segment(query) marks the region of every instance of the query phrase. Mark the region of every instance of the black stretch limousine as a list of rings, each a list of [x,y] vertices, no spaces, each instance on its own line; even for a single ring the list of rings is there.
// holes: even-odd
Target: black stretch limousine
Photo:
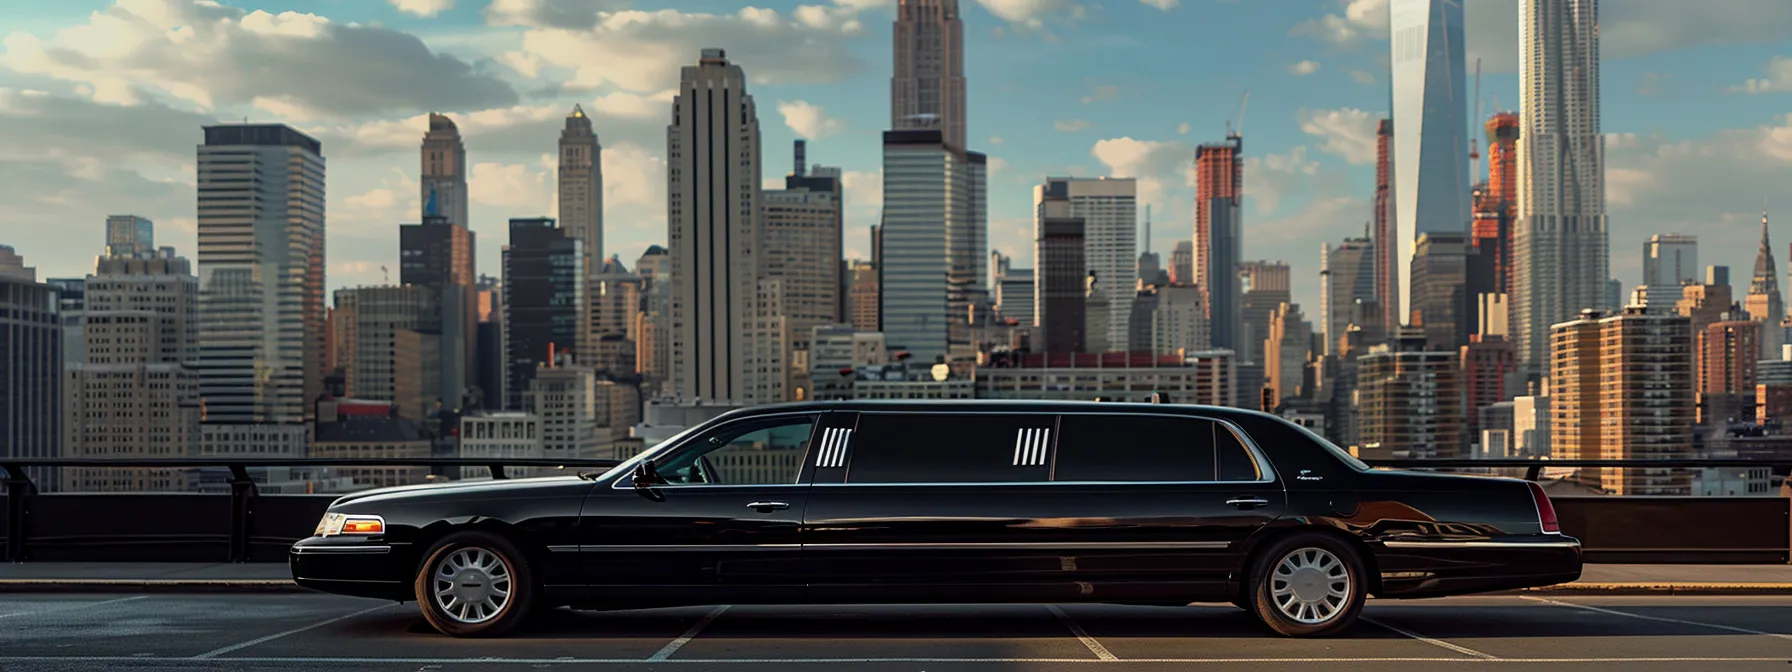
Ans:
[[[1373,470],[1310,431],[1270,415],[1230,408],[1098,403],[902,402],[825,402],[746,408],[694,427],[603,473],[395,488],[345,495],[331,506],[315,535],[292,546],[289,563],[297,583],[327,592],[419,602],[429,623],[450,636],[503,634],[543,607],[612,608],[741,603],[1092,602],[1164,605],[1230,601],[1285,635],[1314,636],[1338,632],[1354,622],[1366,597],[1428,597],[1546,585],[1576,580],[1581,572],[1580,542],[1560,534],[1552,505],[1538,485],[1511,479]]]

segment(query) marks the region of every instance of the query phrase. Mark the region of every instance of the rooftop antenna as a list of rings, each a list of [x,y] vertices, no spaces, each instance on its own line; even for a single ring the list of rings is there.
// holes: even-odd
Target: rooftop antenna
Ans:
[[[390,281],[389,272],[388,268],[384,265],[382,265],[381,268],[384,280],[382,284],[390,285]]]
[[[1246,110],[1248,105],[1249,91],[1247,88],[1243,93],[1238,118],[1238,126],[1235,134],[1230,120],[1227,121],[1227,136],[1242,138],[1243,134],[1244,121]]]

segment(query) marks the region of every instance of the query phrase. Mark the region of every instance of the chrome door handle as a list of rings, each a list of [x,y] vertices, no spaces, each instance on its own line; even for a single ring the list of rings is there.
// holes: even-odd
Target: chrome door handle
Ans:
[[[1240,497],[1231,499],[1226,502],[1228,505],[1244,509],[1267,505],[1270,503],[1265,499],[1254,496]]]
[[[789,504],[784,502],[760,501],[748,503],[747,507],[763,513],[778,510],[789,509]]]

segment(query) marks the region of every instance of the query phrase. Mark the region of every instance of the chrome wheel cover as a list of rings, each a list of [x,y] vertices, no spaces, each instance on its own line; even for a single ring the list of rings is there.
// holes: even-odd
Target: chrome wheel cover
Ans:
[[[1269,578],[1271,599],[1280,614],[1302,624],[1322,624],[1338,616],[1348,603],[1351,593],[1351,577],[1344,563],[1333,552],[1317,547],[1305,547],[1288,553],[1277,563]]]
[[[498,616],[510,602],[512,591],[511,571],[507,562],[490,550],[477,547],[467,547],[454,550],[438,561],[432,571],[432,583],[435,606],[448,618],[459,623],[471,625],[487,622]]]

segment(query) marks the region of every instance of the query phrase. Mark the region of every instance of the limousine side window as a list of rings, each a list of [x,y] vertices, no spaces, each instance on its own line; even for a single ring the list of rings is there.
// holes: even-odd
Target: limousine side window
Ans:
[[[1053,481],[1139,482],[1166,482],[1213,481],[1216,472],[1215,423],[1204,419],[1163,415],[1087,415],[1067,414],[1062,416],[1062,434]]]
[[[740,423],[722,427],[697,439],[667,457],[656,469],[669,485],[780,485],[797,484],[815,423],[813,417],[803,417]]]
[[[861,413],[855,432],[845,482],[858,484],[1042,482],[1048,480],[1056,415],[948,413],[921,415],[898,413]]]

